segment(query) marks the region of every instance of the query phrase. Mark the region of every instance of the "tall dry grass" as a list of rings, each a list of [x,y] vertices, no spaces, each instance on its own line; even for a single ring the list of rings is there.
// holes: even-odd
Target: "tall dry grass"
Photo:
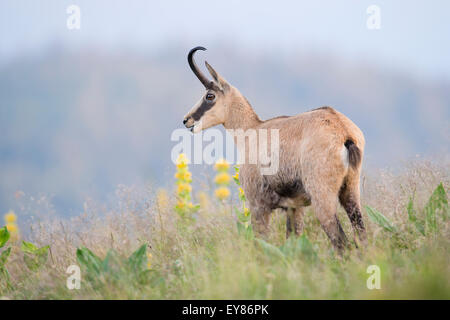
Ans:
[[[255,241],[238,235],[233,208],[238,202],[236,195],[232,201],[222,203],[214,199],[213,190],[193,190],[201,206],[194,223],[180,230],[178,215],[174,212],[175,198],[172,189],[144,188],[121,186],[117,188],[115,202],[111,205],[100,204],[90,200],[85,203],[83,214],[66,220],[54,214],[39,217],[31,224],[27,239],[41,246],[49,244],[51,249],[47,264],[36,273],[26,270],[21,262],[19,250],[13,250],[8,266],[15,288],[0,292],[0,296],[13,299],[249,299],[303,299],[439,298],[450,299],[449,234],[450,230],[448,220],[439,219],[439,235],[423,236],[412,228],[405,208],[413,195],[415,208],[423,208],[437,185],[442,182],[447,192],[450,185],[450,162],[415,161],[406,165],[399,172],[384,170],[364,172],[362,179],[362,203],[381,211],[399,230],[398,234],[389,233],[363,215],[368,230],[369,242],[368,247],[350,251],[343,257],[336,256],[312,211],[308,209],[305,215],[304,241],[300,246],[293,245],[292,252],[281,258],[270,253]],[[138,286],[125,282],[104,283],[94,288],[83,277],[81,290],[67,290],[66,285],[66,270],[69,265],[77,264],[76,249],[83,246],[103,258],[112,247],[121,255],[128,256],[143,243],[148,244],[156,280],[150,284]],[[285,244],[285,217],[283,212],[274,212],[268,242],[276,247]],[[369,275],[366,271],[369,265],[378,265],[381,270],[381,290],[369,290],[365,284]],[[344,211],[339,209],[338,215],[350,240],[353,233]]]

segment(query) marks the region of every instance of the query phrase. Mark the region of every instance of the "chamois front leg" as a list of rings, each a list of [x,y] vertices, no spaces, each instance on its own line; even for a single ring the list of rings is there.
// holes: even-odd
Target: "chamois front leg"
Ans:
[[[270,210],[257,209],[253,209],[253,211],[250,207],[250,209],[252,213],[251,218],[253,230],[255,231],[257,235],[263,238],[267,238],[269,230],[269,220],[271,212]]]
[[[296,236],[300,236],[303,230],[303,208],[301,207],[299,208],[288,208],[286,212],[287,213],[286,222],[286,240],[292,233],[293,230]]]

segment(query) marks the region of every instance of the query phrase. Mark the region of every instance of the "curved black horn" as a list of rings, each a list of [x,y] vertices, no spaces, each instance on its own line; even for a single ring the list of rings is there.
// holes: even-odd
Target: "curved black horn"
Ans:
[[[193,56],[196,51],[201,50],[205,51],[207,49],[206,48],[199,46],[197,46],[189,51],[188,56],[188,62],[191,69],[200,81],[206,88],[210,88],[211,86],[211,82],[200,70],[193,59]]]

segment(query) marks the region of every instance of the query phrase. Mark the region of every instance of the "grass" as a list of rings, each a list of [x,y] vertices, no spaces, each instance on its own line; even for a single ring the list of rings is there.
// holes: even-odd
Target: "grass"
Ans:
[[[91,203],[86,204],[84,213],[69,220],[50,215],[32,224],[28,239],[40,247],[50,245],[49,257],[45,265],[33,272],[24,266],[19,243],[12,243],[12,250],[7,265],[13,287],[0,286],[0,297],[7,299],[450,299],[450,247],[448,207],[433,206],[434,216],[430,217],[429,198],[440,183],[447,194],[450,180],[448,165],[418,162],[409,165],[401,172],[382,171],[364,175],[362,185],[363,205],[383,215],[389,224],[387,228],[371,216],[376,213],[363,212],[369,239],[367,247],[349,251],[342,258],[336,255],[310,208],[306,213],[304,234],[298,239],[285,240],[285,216],[283,212],[275,212],[272,217],[270,233],[266,243],[246,238],[238,233],[233,207],[238,203],[215,201],[208,190],[197,196],[200,206],[195,222],[180,226],[181,222],[174,208],[176,199],[165,191],[121,186],[117,192],[117,204],[111,208]],[[81,263],[77,259],[77,248],[86,247],[102,260],[109,254],[111,263],[93,281],[88,269],[82,268],[82,281],[80,290],[67,290],[67,266]],[[127,265],[128,257],[144,244],[151,255],[151,269],[147,272],[145,281],[137,277],[129,277],[133,271]],[[372,265],[380,266],[381,289],[367,289],[367,268]],[[338,215],[348,236],[353,237],[346,213],[340,209]],[[417,226],[417,220],[425,225],[424,234]],[[413,207],[415,220],[410,216]]]

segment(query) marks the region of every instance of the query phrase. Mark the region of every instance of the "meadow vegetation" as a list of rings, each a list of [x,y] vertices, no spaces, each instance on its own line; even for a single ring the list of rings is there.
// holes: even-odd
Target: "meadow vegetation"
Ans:
[[[177,161],[175,186],[164,189],[119,186],[116,193],[117,201],[113,207],[86,201],[82,215],[67,219],[52,215],[35,220],[26,234],[27,243],[19,233],[3,242],[0,233],[0,253],[4,259],[0,269],[8,271],[0,274],[0,296],[4,299],[398,299],[450,299],[450,240],[448,190],[450,184],[449,163],[435,163],[424,161],[411,162],[398,172],[383,170],[364,172],[362,179],[362,200],[364,208],[364,219],[368,232],[368,247],[350,250],[341,257],[334,252],[311,209],[306,210],[304,231],[301,237],[285,240],[285,212],[274,211],[268,240],[259,239],[251,232],[250,213],[245,205],[245,196],[236,184],[239,172],[223,162],[216,165],[215,188],[194,191],[190,183],[196,178],[191,176],[183,157]],[[81,289],[69,290],[66,286],[67,268],[71,265],[80,265],[82,273]],[[367,270],[373,264],[380,268],[380,289],[368,290],[367,281],[370,275]],[[341,207],[338,215],[347,235],[352,239],[352,229],[344,211]],[[10,214],[5,224],[16,221]],[[7,227],[2,229],[5,240]]]

